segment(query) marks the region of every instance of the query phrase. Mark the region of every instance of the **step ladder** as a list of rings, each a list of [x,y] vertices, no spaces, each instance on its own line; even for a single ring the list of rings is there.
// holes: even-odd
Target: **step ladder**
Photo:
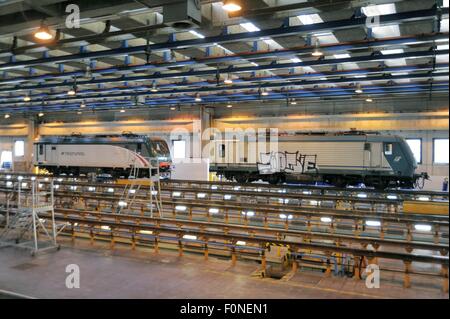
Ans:
[[[132,213],[133,205],[138,201],[137,196],[143,192],[145,198],[144,200],[150,208],[150,216],[152,217],[155,215],[161,218],[162,214],[161,187],[159,165],[159,160],[155,158],[144,158],[148,161],[149,166],[145,168],[140,168],[133,164],[130,169],[130,173],[126,182],[125,181],[125,186],[118,203],[116,211],[118,213],[128,214]],[[140,174],[142,170],[148,170],[148,174],[142,174],[149,177],[139,178]]]
[[[8,212],[8,222],[3,229],[0,230],[0,247],[6,247],[11,246],[29,249],[32,255],[45,251],[58,249],[59,247],[56,241],[56,227],[54,215],[54,205],[53,180],[50,182],[50,191],[41,191],[41,180],[36,179],[31,182],[31,187],[26,189],[22,188],[20,180],[17,185],[17,201],[15,207],[9,207]]]

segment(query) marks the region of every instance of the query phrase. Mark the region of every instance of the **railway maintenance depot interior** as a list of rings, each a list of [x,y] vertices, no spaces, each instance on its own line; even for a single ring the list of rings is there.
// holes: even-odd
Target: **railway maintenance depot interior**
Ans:
[[[449,0],[313,0],[99,0],[4,0],[0,2],[0,299],[168,299],[176,302],[169,310],[185,316],[275,315],[275,300],[330,299],[448,299],[449,195]]]

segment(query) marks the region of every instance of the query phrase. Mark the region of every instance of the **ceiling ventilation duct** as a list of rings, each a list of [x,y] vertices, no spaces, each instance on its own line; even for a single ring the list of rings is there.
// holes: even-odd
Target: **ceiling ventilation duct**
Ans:
[[[164,22],[165,24],[177,29],[189,29],[196,26],[200,25],[202,16],[201,11],[201,5],[200,0],[184,0],[174,3],[164,5],[163,10]]]

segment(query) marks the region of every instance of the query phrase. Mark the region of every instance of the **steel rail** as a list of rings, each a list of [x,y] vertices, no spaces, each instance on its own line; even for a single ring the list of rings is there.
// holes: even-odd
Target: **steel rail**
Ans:
[[[364,249],[313,243],[298,242],[264,237],[239,234],[226,234],[217,232],[192,229],[165,227],[161,225],[149,225],[138,223],[134,224],[105,220],[96,220],[81,218],[55,215],[55,219],[67,222],[82,224],[83,223],[99,226],[107,226],[118,229],[123,228],[133,230],[149,230],[161,234],[162,232],[166,233],[177,234],[181,239],[183,235],[194,235],[199,237],[208,238],[224,239],[232,242],[243,241],[264,245],[269,242],[270,243],[305,249],[317,250],[329,252],[348,253],[357,256],[362,256],[372,258],[378,258],[395,259],[399,260],[439,264],[448,266],[449,260],[448,256],[427,255],[423,255],[411,253],[403,253]],[[165,220],[161,218],[161,223]]]
[[[407,250],[414,249],[422,249],[435,251],[439,251],[443,255],[448,255],[449,246],[445,244],[438,244],[416,241],[405,241],[390,239],[383,239],[375,237],[357,236],[357,237],[339,234],[333,234],[310,231],[290,230],[285,229],[234,224],[226,224],[210,221],[206,222],[200,221],[195,221],[180,219],[160,218],[140,215],[104,213],[96,211],[82,211],[75,209],[65,209],[57,208],[55,212],[65,215],[70,214],[83,215],[83,219],[88,215],[100,217],[102,221],[105,218],[110,218],[120,222],[125,219],[131,219],[138,220],[140,224],[145,221],[160,225],[165,224],[174,224],[178,227],[189,226],[194,226],[202,228],[220,228],[225,232],[236,231],[247,232],[253,236],[255,234],[259,232],[272,235],[276,239],[279,235],[286,236],[297,236],[306,239],[313,239],[332,240],[340,243],[348,241],[364,245],[371,245],[374,247],[387,245],[404,248]]]
[[[353,210],[338,209],[323,207],[310,207],[289,205],[271,204],[263,204],[256,208],[257,203],[237,202],[230,200],[223,200],[219,201],[192,199],[193,200],[164,197],[163,204],[167,205],[171,205],[175,203],[188,205],[193,207],[212,208],[218,207],[223,209],[246,210],[256,210],[263,213],[274,214],[286,213],[303,216],[333,217],[358,220],[372,218],[384,221],[411,223],[423,222],[432,223],[433,225],[448,226],[448,216],[437,215],[417,214],[391,213],[360,210]],[[69,198],[73,199],[77,198],[110,202],[112,206],[122,198],[122,194],[118,194],[114,195],[97,192],[84,192],[61,190],[57,190],[54,197]],[[142,203],[148,200],[148,196],[139,194],[135,196]],[[0,188],[0,192],[10,193],[15,191],[8,188]]]

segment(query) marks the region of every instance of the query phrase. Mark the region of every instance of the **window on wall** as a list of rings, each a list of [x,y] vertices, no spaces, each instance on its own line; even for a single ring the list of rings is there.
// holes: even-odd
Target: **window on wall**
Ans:
[[[449,164],[449,139],[437,138],[433,140],[433,163],[438,164]]]
[[[409,139],[406,139],[406,141],[410,148],[415,158],[417,163],[422,163],[422,157],[421,159],[422,153],[422,140],[419,138],[413,138]]]
[[[11,169],[12,167],[12,152],[10,151],[3,151],[1,152],[0,161],[0,168],[5,169]]]
[[[186,141],[182,140],[174,140],[173,143],[173,157],[176,159],[181,159],[185,158],[186,154]]]
[[[14,153],[16,157],[24,156],[24,147],[25,145],[23,140],[17,140],[19,141],[15,141],[14,148]]]

